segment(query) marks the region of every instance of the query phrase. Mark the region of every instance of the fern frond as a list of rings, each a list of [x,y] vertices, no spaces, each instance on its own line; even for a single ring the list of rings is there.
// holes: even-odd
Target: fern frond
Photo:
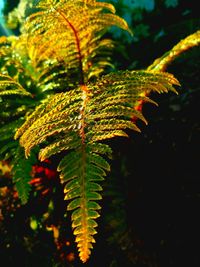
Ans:
[[[167,67],[178,57],[183,53],[188,50],[200,44],[200,31],[198,31],[188,36],[173,47],[172,49],[167,52],[161,57],[155,60],[154,61],[147,69],[149,71],[158,71],[162,72],[166,71]],[[136,107],[137,108],[141,109],[143,101],[138,101]],[[150,91],[148,91],[144,94],[145,96],[149,95]],[[135,119],[135,117],[132,118]]]
[[[199,30],[194,33],[188,36],[182,40],[177,44],[170,50],[164,54],[161,58],[156,59],[148,68],[148,70],[163,71],[165,71],[169,64],[170,64],[178,57],[183,53],[188,50],[196,46],[200,45],[200,30]]]
[[[21,84],[17,81],[11,77],[7,75],[0,74],[0,96],[7,95],[17,95],[15,94],[21,95],[30,96],[32,95],[28,92],[27,92],[25,88],[23,88]]]
[[[35,97],[35,106],[37,104],[36,99],[40,100],[46,97],[53,92],[52,90],[58,91],[62,91],[63,88],[66,88],[66,79],[69,75],[61,63],[59,63],[54,59],[49,58],[39,64],[35,60],[34,55],[37,54],[37,48],[34,44],[29,41],[27,34],[23,34],[18,37],[12,36],[3,38],[2,42],[0,42],[0,53],[1,57],[0,61],[1,65],[0,66],[1,74],[9,76],[13,79],[12,84],[12,89],[14,87],[19,89],[20,86]],[[10,93],[10,90],[4,91],[3,92],[4,95]],[[70,80],[71,76],[67,79]],[[13,85],[13,81],[16,83]],[[18,91],[14,92],[12,93],[17,93]]]
[[[100,182],[104,180],[111,167],[106,158],[111,158],[112,148],[103,142],[116,137],[128,137],[129,130],[140,131],[132,117],[136,117],[147,124],[147,121],[138,107],[139,103],[147,102],[154,103],[147,95],[151,92],[161,93],[171,91],[177,93],[175,88],[179,83],[173,75],[163,72],[170,62],[183,52],[192,47],[199,44],[199,31],[182,41],[160,59],[156,61],[145,71],[122,71],[110,73],[99,78],[107,66],[112,67],[110,60],[110,53],[114,44],[110,39],[102,39],[105,32],[109,27],[116,26],[131,33],[126,21],[115,14],[115,9],[112,4],[90,0],[40,0],[36,7],[35,13],[29,16],[22,28],[22,34],[18,37],[0,38],[0,147],[0,156],[4,159],[12,154],[12,168],[13,178],[23,204],[27,202],[31,189],[30,183],[32,167],[37,161],[36,156],[42,161],[55,155],[65,155],[58,164],[58,170],[64,187],[65,199],[68,203],[67,210],[71,212],[72,225],[81,261],[86,262],[89,257],[95,241],[94,237],[97,225],[96,219],[100,216],[101,207],[98,202],[102,197],[100,193],[102,189]],[[19,144],[25,149],[24,154]],[[35,146],[40,150],[35,153]]]
[[[65,62],[65,66],[79,78],[79,82],[82,84],[88,80],[92,76],[99,74],[105,68],[106,64],[105,62],[109,62],[109,57],[106,57],[102,60],[96,60],[99,55],[103,56],[103,51],[112,48],[112,42],[109,40],[100,40],[107,27],[116,26],[129,31],[127,23],[121,18],[114,14],[115,10],[111,4],[93,1],[80,1],[64,0],[59,2],[53,1],[40,1],[37,7],[41,10],[29,17],[24,27],[24,33],[28,34],[28,42],[32,44],[36,48],[33,56],[37,65],[49,58],[53,58],[60,62]],[[48,46],[50,42],[52,46]]]
[[[35,141],[39,144],[44,141],[48,137],[53,136],[60,133],[64,133],[78,129],[79,121],[80,110],[81,92],[76,90],[71,90],[70,92],[57,94],[51,98],[43,104],[38,107],[34,113],[30,115],[30,116],[21,128],[18,129],[14,137],[17,138],[24,132],[24,133],[21,139],[21,145],[26,144],[26,156],[28,156],[31,149],[36,144]],[[71,140],[71,135],[68,139]],[[35,139],[36,135],[38,138]]]
[[[68,150],[75,149],[80,146],[80,140],[76,134],[72,132],[73,133],[68,134],[68,137],[62,140],[62,136],[61,135],[56,138],[57,140],[53,142],[53,143],[42,149],[40,151],[39,155],[39,159],[42,161],[50,157],[55,154],[57,154],[63,151],[64,149],[65,151]]]
[[[32,83],[30,78],[27,73],[29,73],[28,64],[26,64],[26,51],[23,45],[21,46],[22,42],[21,37],[9,36],[11,37],[2,37],[0,41],[0,109],[0,158],[3,160],[14,160],[19,144],[20,143],[13,140],[16,129],[21,126],[24,121],[24,115],[38,103],[35,100],[31,91]]]
[[[14,141],[13,139],[15,132],[17,129],[17,128],[21,126],[22,122],[21,120],[16,120],[6,123],[1,123],[0,126],[0,159],[3,160],[4,160],[12,155],[12,151],[17,149],[17,148],[19,145],[18,141]]]
[[[80,146],[80,148],[75,151],[70,152],[69,154],[62,159],[57,169],[61,172],[61,179],[62,183],[65,183],[65,187],[64,191],[66,195],[65,199],[69,201],[67,209],[72,212],[72,226],[75,235],[80,258],[84,262],[86,262],[90,255],[93,244],[96,240],[92,236],[98,232],[94,229],[98,226],[95,220],[101,215],[96,210],[102,209],[96,201],[100,200],[102,198],[99,192],[103,188],[97,183],[106,177],[106,172],[110,170],[110,166],[104,158],[98,154],[98,143],[95,149],[95,154],[93,151],[93,146],[88,145]],[[102,154],[104,150],[107,151],[107,147],[102,145],[101,147],[100,154]]]
[[[178,81],[171,75],[167,73],[144,71],[123,71],[116,73],[112,73],[104,76],[94,84],[88,84],[87,88],[88,92],[85,93],[88,97],[85,109],[85,116],[87,128],[86,137],[88,139],[97,134],[99,129],[101,135],[107,131],[113,130],[113,136],[122,135],[120,130],[128,128],[138,130],[136,125],[130,121],[131,116],[136,116],[146,122],[142,114],[133,108],[136,103],[140,100],[149,100],[142,95],[147,91],[166,92],[170,90],[176,92],[173,85],[179,85]],[[78,89],[69,92],[57,94],[43,104],[39,106],[33,114],[32,113],[25,123],[16,133],[15,138],[21,137],[20,140],[21,145],[25,147],[27,157],[32,147],[43,142],[46,138],[56,134],[70,132],[68,131],[80,132],[82,120],[82,109],[84,105],[85,97],[84,99],[81,85]]]
[[[37,162],[36,154],[32,152],[30,157],[28,158],[30,159],[25,159],[24,154],[21,147],[18,147],[18,149],[15,155],[15,159],[11,162],[12,167],[13,181],[15,184],[18,194],[18,195],[21,200],[22,204],[26,204],[28,200],[31,189],[31,184],[28,182],[30,182],[32,178],[31,174],[32,170],[32,166]]]
[[[68,92],[57,94],[42,104],[28,117],[26,122],[20,127],[16,133],[15,138],[20,138],[21,145],[25,147],[26,156],[28,156],[33,147],[42,143],[50,137],[56,137],[51,147],[54,150],[57,146],[59,152],[64,143],[66,137],[66,144],[71,142],[77,134],[82,142],[87,142],[108,139],[117,136],[126,136],[125,129],[131,129],[138,130],[137,126],[131,120],[132,116],[136,116],[146,122],[142,114],[133,108],[140,100],[144,101],[149,99],[143,96],[146,91],[166,92],[170,90],[176,92],[173,85],[179,85],[178,81],[170,74],[166,73],[152,71],[121,71],[123,72],[112,73],[104,76],[94,84],[89,84]],[[72,136],[68,135],[74,132]]]
[[[56,94],[45,101],[29,116],[24,124],[20,127],[16,133],[15,138],[20,138],[20,143],[25,149],[25,154],[27,158],[34,146],[43,144],[39,154],[40,160],[44,160],[49,157],[62,151],[67,151],[68,153],[60,162],[58,169],[61,173],[61,180],[65,185],[65,200],[69,201],[68,210],[72,210],[72,224],[81,260],[84,262],[88,259],[92,245],[95,241],[93,236],[96,232],[95,228],[98,224],[94,221],[100,214],[96,211],[101,207],[95,202],[101,199],[99,192],[102,188],[97,182],[103,180],[110,168],[103,156],[110,155],[111,151],[108,145],[99,143],[100,141],[109,139],[119,136],[127,137],[126,129],[139,130],[135,123],[131,120],[132,116],[136,116],[146,122],[142,114],[133,108],[139,100],[148,101],[148,98],[144,97],[144,93],[149,90],[159,92],[175,91],[173,85],[179,85],[178,81],[170,74],[166,73],[145,71],[123,71],[109,74],[99,79],[94,83],[89,83],[86,85],[81,85],[77,88],[64,93]]]

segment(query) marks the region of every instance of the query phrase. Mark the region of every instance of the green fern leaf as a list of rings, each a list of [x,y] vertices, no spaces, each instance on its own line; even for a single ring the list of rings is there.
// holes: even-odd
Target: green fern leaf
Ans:
[[[95,202],[102,198],[98,192],[102,190],[102,188],[97,182],[104,179],[106,172],[110,170],[110,166],[104,158],[98,154],[93,152],[91,146],[83,145],[78,150],[71,152],[63,158],[58,167],[58,170],[61,171],[61,179],[62,183],[65,183],[65,187],[64,191],[66,195],[65,200],[70,200],[67,209],[72,212],[72,226],[74,229],[74,234],[76,237],[77,246],[79,251],[79,256],[83,262],[87,261],[91,252],[92,245],[95,241],[93,235],[98,232],[94,229],[98,226],[94,219],[98,218],[101,215],[97,212],[101,207]],[[100,152],[102,155],[102,148]]]
[[[18,194],[18,195],[21,200],[22,204],[26,204],[28,200],[31,189],[31,184],[29,183],[32,178],[31,174],[32,170],[32,166],[38,161],[34,152],[32,152],[29,158],[30,159],[25,159],[24,154],[22,150],[23,149],[19,147],[16,154],[14,159],[11,163],[12,167],[13,181],[15,184]]]
[[[12,151],[17,149],[16,148],[19,146],[19,142],[18,141],[14,141],[13,139],[16,129],[21,126],[22,122],[21,120],[15,120],[17,121],[12,121],[5,124],[5,122],[0,124],[1,125],[0,130],[0,159],[3,160],[4,160],[9,157],[12,156]]]

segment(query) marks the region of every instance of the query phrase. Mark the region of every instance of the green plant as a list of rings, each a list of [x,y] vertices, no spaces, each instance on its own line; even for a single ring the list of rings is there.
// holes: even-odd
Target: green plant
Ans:
[[[142,104],[146,102],[156,103],[147,96],[152,92],[162,93],[170,91],[177,92],[175,88],[179,83],[173,75],[165,72],[168,65],[183,52],[190,48],[199,45],[200,39],[199,31],[184,39],[145,70],[116,71],[110,61],[111,52],[114,44],[112,40],[102,38],[107,29],[112,26],[117,26],[131,33],[126,22],[115,14],[113,5],[92,0],[46,0],[42,0],[37,4],[35,12],[21,25],[21,32],[20,36],[0,37],[0,66],[1,70],[0,79],[0,102],[1,116],[0,127],[1,161],[8,161],[11,167],[11,173],[20,198],[23,204],[27,203],[31,189],[32,167],[43,161],[56,157],[58,162],[57,167],[67,203],[67,209],[71,214],[72,224],[80,258],[85,263],[88,259],[95,241],[93,235],[97,233],[96,229],[97,225],[96,220],[99,216],[101,207],[98,202],[102,197],[100,193],[103,189],[100,184],[110,170],[112,151],[109,141],[113,138],[120,137],[127,137],[129,129],[139,131],[136,124],[137,118],[147,123],[141,111]]]

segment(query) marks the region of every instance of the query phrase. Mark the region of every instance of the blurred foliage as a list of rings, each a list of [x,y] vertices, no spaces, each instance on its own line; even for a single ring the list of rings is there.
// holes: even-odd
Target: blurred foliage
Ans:
[[[178,78],[182,85],[179,97],[171,95],[169,97],[155,96],[155,100],[160,103],[160,111],[148,105],[144,107],[144,114],[150,120],[147,128],[141,123],[142,134],[134,134],[133,138],[123,141],[113,141],[114,158],[112,172],[109,179],[104,183],[105,193],[102,213],[106,215],[104,221],[100,220],[99,225],[101,236],[97,237],[97,246],[90,260],[85,266],[106,267],[189,267],[199,267],[200,261],[198,244],[200,237],[198,212],[200,205],[200,186],[198,164],[200,123],[197,109],[199,105],[200,90],[199,73],[200,58],[199,47],[191,51],[177,60],[169,69]],[[43,163],[40,169],[34,170],[38,179],[38,172],[41,180],[35,180],[35,186],[39,188],[29,204],[21,206],[16,195],[16,191],[9,176],[9,168],[5,165],[0,165],[0,254],[2,267],[13,267],[18,263],[23,267],[61,267],[66,266],[75,267],[82,266],[74,259],[75,251],[71,244],[72,232],[65,232],[66,240],[59,240],[55,245],[54,240],[57,231],[63,232],[70,228],[60,224],[62,211],[65,207],[60,196],[62,191],[58,184],[54,200],[42,198],[38,192],[45,192],[44,172],[46,168],[54,169],[54,164]],[[126,19],[134,33],[134,37],[119,30],[113,29],[109,34],[114,36],[116,44],[113,54],[113,61],[117,69],[129,69],[144,68],[152,63],[153,59],[172,47],[176,42],[200,28],[198,1],[174,0],[150,0],[120,1],[110,0],[115,5],[118,14]],[[18,1],[7,1],[4,10],[8,26],[13,29],[19,26],[17,21],[24,18],[26,11],[22,7],[20,15],[16,12]],[[55,215],[52,205],[60,207]],[[61,257],[63,251],[67,258]],[[56,253],[56,244],[60,251]],[[51,183],[57,183],[55,179]]]

